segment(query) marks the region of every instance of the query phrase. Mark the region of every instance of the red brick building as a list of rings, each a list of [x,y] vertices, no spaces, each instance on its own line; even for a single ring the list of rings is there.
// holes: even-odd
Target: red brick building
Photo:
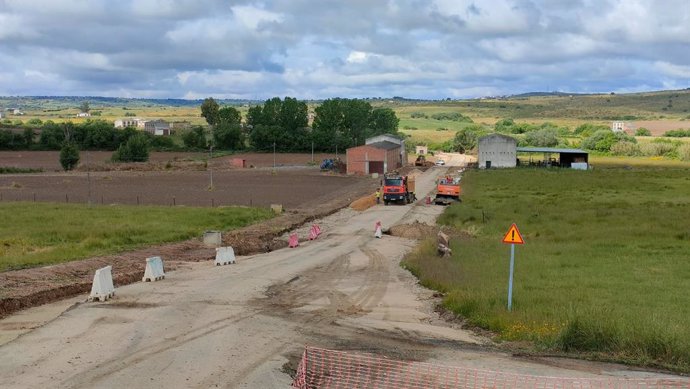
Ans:
[[[347,149],[346,155],[347,167],[347,174],[367,174],[376,173],[383,174],[398,168],[402,166],[403,162],[402,160],[401,145],[387,141],[381,141]]]

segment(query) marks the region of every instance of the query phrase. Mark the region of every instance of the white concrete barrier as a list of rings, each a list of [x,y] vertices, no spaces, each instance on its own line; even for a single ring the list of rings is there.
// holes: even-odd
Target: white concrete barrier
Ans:
[[[222,243],[222,236],[221,232],[217,231],[206,231],[203,236],[203,242],[205,246],[210,247],[220,247]]]
[[[382,226],[380,221],[378,221],[375,226],[375,238],[382,238]]]
[[[141,282],[155,281],[160,280],[165,278],[165,275],[163,266],[163,262],[160,256],[157,256],[146,258],[146,266],[144,276]]]
[[[93,301],[97,300],[104,301],[112,297],[115,293],[112,276],[112,266],[106,266],[95,271],[91,292],[89,297],[89,301]]]
[[[234,249],[229,246],[227,247],[222,247],[216,248],[215,266],[219,266],[229,264],[233,264],[237,261],[234,253]]]

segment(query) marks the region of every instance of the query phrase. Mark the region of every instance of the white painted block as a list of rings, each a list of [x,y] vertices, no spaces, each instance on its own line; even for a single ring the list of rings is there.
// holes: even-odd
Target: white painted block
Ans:
[[[103,268],[97,269],[95,273],[89,298],[90,301],[100,300],[101,301],[105,301],[113,296],[114,296],[114,288],[112,276],[112,266],[107,266]]]
[[[236,260],[233,247],[227,246],[229,247],[222,247],[216,248],[215,266],[230,264],[235,264]]]
[[[203,243],[208,247],[220,247],[222,243],[222,236],[221,232],[217,231],[206,231],[203,236]]]
[[[144,276],[142,280],[143,282],[160,280],[165,278],[164,270],[163,266],[163,262],[160,256],[146,258],[146,265],[145,272]]]

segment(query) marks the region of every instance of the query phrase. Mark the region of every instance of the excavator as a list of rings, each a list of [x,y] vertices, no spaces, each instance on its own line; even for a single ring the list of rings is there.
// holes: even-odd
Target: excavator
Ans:
[[[460,198],[461,188],[460,183],[461,177],[444,176],[438,180],[437,185],[437,192],[434,203],[438,205],[449,205],[452,203],[461,201]]]

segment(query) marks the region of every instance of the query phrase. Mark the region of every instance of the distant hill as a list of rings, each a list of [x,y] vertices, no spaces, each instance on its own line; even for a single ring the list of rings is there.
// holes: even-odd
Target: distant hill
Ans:
[[[125,106],[130,108],[158,106],[173,107],[183,107],[200,106],[203,100],[171,99],[145,99],[95,96],[0,96],[0,108],[20,108],[25,110],[38,109],[61,109],[77,107],[84,102],[88,102],[91,108],[107,107],[114,106]],[[238,106],[246,104],[254,104],[261,103],[264,101],[260,101],[233,99],[215,99],[222,105],[234,105]]]

